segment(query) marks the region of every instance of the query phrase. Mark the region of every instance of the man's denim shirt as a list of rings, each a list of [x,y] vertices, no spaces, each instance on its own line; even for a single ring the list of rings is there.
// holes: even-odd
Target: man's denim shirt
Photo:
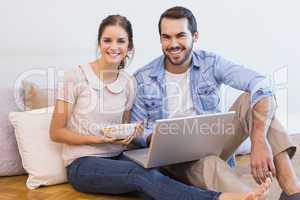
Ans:
[[[244,91],[249,92],[251,97],[251,105],[252,107],[261,99],[266,96],[272,96],[273,92],[269,82],[265,77],[252,70],[236,64],[221,57],[213,53],[200,50],[192,52],[192,61],[189,79],[190,78],[192,99],[197,114],[212,113],[220,112],[220,98],[219,94],[221,84],[225,84],[237,89]],[[151,133],[154,122],[158,119],[167,118],[168,105],[166,96],[166,90],[165,71],[164,64],[165,56],[161,56],[148,64],[137,71],[134,75],[137,81],[137,96],[132,109],[131,118],[131,122],[141,121],[145,121],[145,130],[143,136],[136,141],[142,146],[146,146],[146,138]]]

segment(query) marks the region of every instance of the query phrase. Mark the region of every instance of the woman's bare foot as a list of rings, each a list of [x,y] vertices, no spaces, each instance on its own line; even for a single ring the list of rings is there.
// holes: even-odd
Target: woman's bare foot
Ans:
[[[265,195],[269,189],[271,185],[272,182],[270,178],[267,178],[265,182],[266,183],[261,184],[258,189],[257,188],[254,192],[242,193],[223,193],[219,198],[219,200],[263,200]]]

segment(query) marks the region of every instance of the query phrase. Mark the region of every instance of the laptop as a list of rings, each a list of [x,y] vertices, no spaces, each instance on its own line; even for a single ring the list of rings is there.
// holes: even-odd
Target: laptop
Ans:
[[[234,125],[235,111],[230,112],[198,115],[181,118],[162,119],[156,121],[153,130],[151,141],[149,148],[131,150],[123,152],[124,155],[145,168],[151,168],[197,160],[209,155],[215,155],[220,156],[225,145],[229,144],[234,135]],[[224,159],[226,159],[231,155],[226,155]]]

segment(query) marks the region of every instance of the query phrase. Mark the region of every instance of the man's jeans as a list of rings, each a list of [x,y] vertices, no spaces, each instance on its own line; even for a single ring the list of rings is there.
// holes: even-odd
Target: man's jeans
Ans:
[[[67,177],[72,186],[77,190],[81,192],[92,193],[112,194],[133,193],[138,193],[142,194],[143,198],[147,199],[168,200],[172,199],[185,200],[185,199],[192,200],[217,200],[222,193],[205,190],[195,187],[186,185],[180,182],[174,180],[164,175],[156,169],[145,169],[121,155],[113,158],[105,158],[92,156],[82,157],[75,160],[67,167]]]

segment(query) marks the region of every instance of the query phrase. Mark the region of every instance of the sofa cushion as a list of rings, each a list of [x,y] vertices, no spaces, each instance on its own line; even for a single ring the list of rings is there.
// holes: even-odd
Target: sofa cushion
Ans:
[[[40,186],[45,185],[51,185],[66,182],[66,170],[63,164],[61,156],[62,150],[62,144],[51,141],[49,134],[49,130],[53,107],[46,107],[46,108],[23,112],[12,112],[9,114],[9,118],[15,129],[16,138],[18,145],[24,168],[29,173],[28,179],[26,185],[29,189],[34,189]]]
[[[0,88],[0,126],[0,176],[20,175],[25,173],[22,164],[15,137],[14,130],[13,126],[10,123],[8,119],[8,113],[11,111],[15,111],[23,109],[23,103],[17,105],[14,96],[14,90],[7,88]]]
[[[56,91],[55,89],[47,88],[42,88],[36,84],[30,81],[24,80],[22,82],[22,87],[24,91],[24,100],[25,110],[30,110],[42,108],[50,106],[53,106],[55,101]]]

